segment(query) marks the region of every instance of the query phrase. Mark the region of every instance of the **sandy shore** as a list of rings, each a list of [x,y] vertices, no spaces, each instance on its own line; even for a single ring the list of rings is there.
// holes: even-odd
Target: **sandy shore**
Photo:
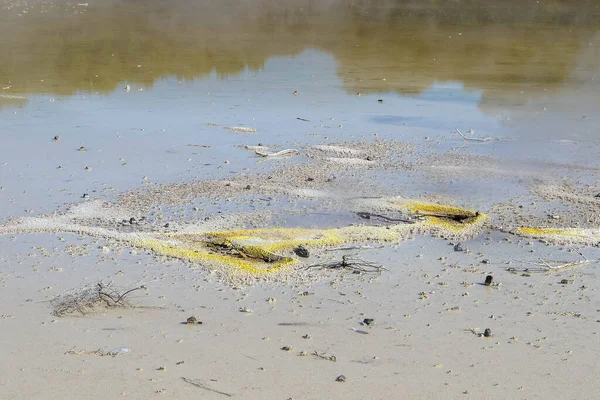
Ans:
[[[380,197],[342,195],[347,175],[357,180],[391,169],[412,169],[392,161],[412,146],[346,143],[302,149],[309,161],[298,164],[288,158],[284,169],[225,181],[201,181],[136,190],[119,195],[113,204],[86,199],[52,215],[11,220],[0,228],[3,302],[0,308],[4,365],[0,380],[5,398],[75,398],[120,397],[313,399],[330,398],[491,398],[564,398],[591,399],[598,379],[598,272],[594,239],[562,235],[557,230],[565,225],[592,230],[595,212],[596,200],[588,189],[562,191],[556,186],[531,186],[531,201],[519,213],[501,202],[493,206],[483,226],[462,232],[413,227],[393,240],[374,232],[407,225],[381,220],[361,220],[354,211],[390,212]],[[312,223],[340,228],[346,225],[372,233],[365,241],[308,246],[312,256],[305,260],[282,248],[281,255],[296,260],[284,275],[244,275],[231,265],[174,258],[138,244],[131,237],[185,237],[193,233],[280,226],[296,213],[310,219],[317,209],[332,217]],[[56,315],[56,300],[83,287],[95,287],[99,282],[110,283],[120,291],[139,287],[127,296],[128,307],[84,309],[84,313]],[[226,199],[247,207],[251,198],[266,196],[285,198],[292,203],[270,204],[226,217],[180,217],[201,198]],[[385,267],[379,274],[357,273],[347,269],[306,269],[310,265],[339,261],[344,254]],[[357,159],[370,158],[376,167],[347,162],[335,163],[325,170],[321,163],[331,163],[331,154]],[[555,232],[539,232],[539,241],[516,229],[529,224]],[[556,197],[564,199],[562,215],[578,215],[580,219],[553,216]],[[147,216],[145,222],[128,223],[129,215]],[[471,160],[457,157],[452,165],[467,167]],[[373,248],[327,251],[343,245]],[[203,324],[185,324],[192,315]],[[483,285],[487,275],[493,275],[493,285]],[[446,175],[420,170],[444,180]],[[381,186],[374,194],[390,194]]]

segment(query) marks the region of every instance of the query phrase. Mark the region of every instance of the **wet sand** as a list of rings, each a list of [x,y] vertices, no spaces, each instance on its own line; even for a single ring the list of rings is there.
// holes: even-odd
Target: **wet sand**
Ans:
[[[282,399],[361,398],[593,399],[600,381],[598,328],[600,233],[597,140],[598,6],[593,2],[480,2],[478,7],[461,3],[441,7],[422,2],[324,2],[201,3],[111,2],[77,4],[9,1],[0,4],[0,51],[11,56],[0,59],[0,327],[0,397],[10,399],[56,399],[114,397]],[[59,312],[57,307],[87,289],[93,306]],[[110,283],[112,297],[132,289],[123,303],[94,291]],[[309,251],[308,259],[298,255],[299,244]],[[191,315],[203,324],[185,324]]]

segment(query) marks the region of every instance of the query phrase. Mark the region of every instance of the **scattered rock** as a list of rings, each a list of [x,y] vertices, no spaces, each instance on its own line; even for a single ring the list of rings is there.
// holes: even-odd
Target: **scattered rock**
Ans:
[[[484,264],[489,264],[491,263],[489,259],[483,259],[481,262]]]
[[[240,307],[239,310],[241,312],[250,314],[255,312],[251,309],[246,307]]]
[[[486,277],[484,285],[486,286],[490,286],[491,285],[493,281],[493,276],[491,275],[489,275],[487,276]]]
[[[373,318],[366,318],[363,320],[363,324],[368,326],[372,326],[376,323],[375,322]]]
[[[281,350],[286,351],[291,351],[293,350],[293,346],[291,346],[285,345],[287,346],[283,346],[281,349]]]
[[[483,334],[484,337],[492,337],[493,335],[490,329],[488,328],[486,328]]]
[[[565,285],[573,283],[573,280],[563,279],[559,282],[559,283],[563,285]]]
[[[309,251],[305,246],[301,245],[294,249],[294,253],[298,256],[304,258],[308,258],[310,255]]]
[[[379,104],[383,103],[383,99],[378,99],[378,103],[381,103]]]
[[[186,323],[187,324],[202,324],[202,321],[198,321],[198,320],[195,316],[191,316],[187,318]]]
[[[457,252],[462,252],[466,250],[463,248],[461,243],[457,243],[454,247],[454,251]]]
[[[60,139],[60,138],[58,135],[53,137],[53,141],[59,141]]]
[[[339,375],[336,379],[337,382],[344,382],[346,381],[346,377],[343,375]]]

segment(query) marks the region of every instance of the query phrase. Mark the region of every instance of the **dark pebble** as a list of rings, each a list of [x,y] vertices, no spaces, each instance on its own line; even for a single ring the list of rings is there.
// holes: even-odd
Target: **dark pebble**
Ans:
[[[294,253],[298,256],[304,258],[308,258],[310,254],[308,249],[302,245],[300,245],[294,249]]]
[[[375,322],[373,318],[365,318],[363,321],[364,324],[368,326],[371,326],[375,324]]]
[[[490,329],[488,328],[486,328],[483,334],[484,337],[489,337],[493,336],[493,335]]]
[[[464,248],[463,248],[461,243],[459,243],[454,246],[454,251],[459,252],[463,252],[464,250]]]
[[[491,285],[493,281],[493,277],[492,275],[488,275],[485,280],[485,283],[483,283],[487,286],[490,286]]]

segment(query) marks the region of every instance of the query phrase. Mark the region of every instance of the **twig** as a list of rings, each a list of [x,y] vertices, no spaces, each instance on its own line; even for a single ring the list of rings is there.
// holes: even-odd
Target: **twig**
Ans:
[[[310,120],[298,117],[295,119],[306,122],[310,122]]]
[[[503,140],[500,138],[489,137],[481,138],[470,138],[461,133],[461,132],[457,127],[456,129],[456,133],[457,133],[466,141],[472,141],[483,142],[496,141]]]
[[[324,353],[319,354],[317,351],[315,351],[312,353],[311,354],[319,358],[330,361],[335,362],[337,362],[337,359],[335,355],[327,355]]]
[[[397,218],[389,217],[382,215],[378,214],[374,214],[367,212],[357,212],[356,214],[360,217],[364,219],[378,218],[388,222],[402,222],[410,224],[414,224],[418,221],[417,219],[407,218],[402,218],[404,217]]]
[[[263,157],[273,157],[288,156],[295,155],[299,153],[298,150],[294,149],[286,149],[278,152],[272,153],[263,152],[256,150],[255,153],[260,156]]]
[[[192,144],[188,144],[189,147],[197,147],[206,148],[210,148],[213,146],[206,145]]]
[[[334,269],[347,269],[352,271],[355,273],[372,273],[380,274],[382,270],[387,270],[382,266],[372,262],[366,261],[359,259],[352,259],[348,256],[344,255],[341,262],[337,261],[333,262],[309,265],[307,268]]]
[[[185,382],[193,385],[200,388],[219,394],[229,397],[233,397],[233,394],[228,393],[213,389],[195,380],[184,377],[180,378]]]
[[[323,250],[327,252],[338,251],[361,250],[372,249],[378,249],[386,247],[383,245],[377,246],[373,246],[365,245],[363,246],[350,246],[331,248],[330,248]]]
[[[600,260],[590,260],[586,257],[580,252],[577,253],[584,259],[579,261],[574,262],[546,261],[540,258],[539,262],[521,261],[517,261],[526,264],[535,266],[538,268],[518,268],[512,267],[508,268],[509,271],[530,272],[555,272],[568,269],[574,268],[585,265],[593,263],[599,263]]]

